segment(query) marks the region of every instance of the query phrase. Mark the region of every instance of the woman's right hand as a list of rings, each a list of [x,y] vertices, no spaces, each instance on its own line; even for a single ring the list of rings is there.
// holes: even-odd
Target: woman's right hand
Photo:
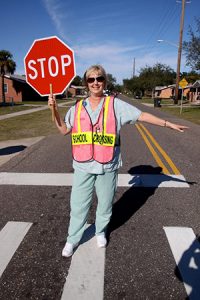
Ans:
[[[53,108],[57,110],[57,103],[55,97],[55,95],[49,95],[48,100],[48,105],[51,110],[53,109]]]

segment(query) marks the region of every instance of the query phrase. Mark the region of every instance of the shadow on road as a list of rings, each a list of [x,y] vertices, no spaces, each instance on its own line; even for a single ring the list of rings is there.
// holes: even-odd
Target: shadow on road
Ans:
[[[16,146],[11,146],[0,149],[0,156],[13,154],[19,152],[20,152],[27,148],[27,147],[23,145],[20,145]]]
[[[125,192],[122,196],[113,206],[113,211],[111,219],[108,228],[107,233],[108,239],[111,233],[111,232],[115,230],[127,222],[135,213],[138,210],[143,206],[148,199],[150,197],[154,194],[157,187],[149,188],[139,187],[135,187],[133,186]],[[161,174],[163,168],[159,167],[154,167],[146,165],[144,166],[137,166],[132,168],[127,172],[132,175],[135,174]]]
[[[186,284],[188,292],[188,298],[185,299],[198,300],[200,299],[200,238],[195,240],[192,244],[183,254],[178,265],[175,269],[175,274],[178,278],[179,280],[185,284]]]
[[[165,181],[169,181],[184,182],[193,185],[196,182],[190,182],[179,179],[162,173],[162,167],[154,167],[150,165],[140,165],[132,168],[127,172],[132,175],[139,174],[138,176],[134,176],[132,181],[130,182],[133,186],[126,191],[121,197],[113,206],[113,211],[110,223],[108,227],[107,234],[108,240],[112,231],[116,230],[118,228],[127,222],[145,203],[155,192],[155,191],[161,183]],[[142,175],[152,175],[152,181],[154,180],[153,175],[160,175],[155,178],[157,184],[153,184],[150,186],[134,186],[135,181],[136,182],[142,178]]]

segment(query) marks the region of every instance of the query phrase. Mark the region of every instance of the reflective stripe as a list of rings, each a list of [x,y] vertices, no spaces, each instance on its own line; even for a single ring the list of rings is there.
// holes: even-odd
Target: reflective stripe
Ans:
[[[115,144],[115,137],[117,137],[113,134],[104,134],[104,135],[101,133],[93,133],[93,139],[92,137],[92,133],[90,132],[84,132],[80,133],[73,133],[72,136],[72,145],[83,145],[92,144],[92,141],[95,145],[110,146],[114,146]]]
[[[109,146],[113,147],[115,144],[115,137],[117,137],[113,134],[106,134],[102,135],[102,133],[93,133],[93,143],[96,145]]]
[[[92,144],[92,132],[83,132],[81,133],[72,133],[72,145],[79,145],[88,144]]]
[[[107,128],[106,127],[107,121],[108,109],[110,98],[110,96],[108,96],[107,98],[106,96],[105,105],[104,118],[104,122],[103,126],[105,127],[103,127],[104,129],[105,134],[107,131],[106,130]]]
[[[80,117],[82,105],[83,100],[82,99],[79,103],[77,116],[78,126],[78,133],[82,132],[81,131],[80,118]]]

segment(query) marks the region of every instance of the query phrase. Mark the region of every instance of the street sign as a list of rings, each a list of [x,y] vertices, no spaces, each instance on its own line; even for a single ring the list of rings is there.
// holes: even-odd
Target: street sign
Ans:
[[[184,77],[179,83],[179,85],[183,90],[188,84],[188,83]]]
[[[34,89],[42,96],[46,96],[50,94],[50,85],[52,88],[52,93],[56,95],[58,94],[62,94],[67,87],[76,75],[75,69],[75,65],[74,54],[73,50],[56,36],[49,37],[35,40],[26,55],[24,59],[26,78],[27,83]]]

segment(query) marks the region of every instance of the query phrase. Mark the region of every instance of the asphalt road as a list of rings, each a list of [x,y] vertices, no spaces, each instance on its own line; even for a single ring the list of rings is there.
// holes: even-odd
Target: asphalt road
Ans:
[[[117,190],[112,219],[109,228],[109,243],[105,252],[105,269],[102,262],[103,278],[103,299],[186,299],[188,293],[191,299],[200,299],[199,291],[194,278],[200,278],[200,252],[198,240],[200,233],[199,217],[200,213],[200,190],[199,186],[200,178],[200,162],[199,158],[200,140],[199,126],[166,114],[157,109],[134,104],[143,110],[151,112],[167,120],[189,125],[190,129],[182,134],[165,128],[144,124],[147,131],[140,127],[128,125],[123,128],[121,134],[123,166],[118,173],[132,175],[136,184],[124,186],[120,185]],[[70,206],[69,201],[71,188],[70,183],[62,186],[57,183],[57,174],[73,174],[70,141],[70,137],[63,137],[58,134],[43,139],[31,146],[26,148],[17,155],[0,167],[0,176],[10,173],[17,179],[20,175],[37,173],[44,174],[55,173],[55,178],[50,185],[23,184],[0,184],[0,233],[12,222],[23,222],[29,226],[19,245],[3,271],[0,280],[0,299],[5,300],[29,299],[54,300],[61,299],[66,279],[69,275],[72,259],[65,259],[60,256],[65,241],[69,220]],[[82,254],[77,250],[81,262],[78,274],[83,273],[86,281],[79,286],[79,295],[76,300],[83,299],[86,292],[88,300],[102,299],[99,292],[90,291],[87,287],[87,265],[82,264],[95,253],[96,249],[91,248]],[[0,234],[0,267],[3,259],[1,255],[5,240],[9,248],[17,236],[16,231],[9,235],[9,230],[3,235],[11,237],[4,240]],[[188,243],[188,229],[194,233],[195,239],[192,245],[184,246],[182,242],[178,242],[181,235]],[[96,195],[89,214],[88,223],[93,224],[95,220]],[[169,174],[164,175],[161,167],[158,163],[158,155],[153,152],[152,148],[162,159],[163,165],[169,170]],[[172,228],[172,233],[175,246],[170,243],[166,233],[167,228]],[[141,177],[150,182],[155,182],[155,178],[159,179],[159,184],[146,187]],[[164,181],[175,183],[171,186],[161,186]],[[179,181],[186,181],[187,186],[183,187],[178,186]],[[71,289],[75,289],[79,281],[76,277]],[[172,177],[178,169],[177,176],[181,175],[182,180]],[[180,260],[176,263],[176,253],[181,253]],[[87,239],[80,247],[80,251],[88,243]],[[159,148],[168,156],[162,156]],[[64,299],[75,299],[74,295]],[[148,137],[151,147],[145,141]],[[189,265],[193,259],[193,267]],[[184,284],[189,284],[189,290]],[[130,100],[124,97],[125,102]],[[79,258],[73,257],[74,261]]]

